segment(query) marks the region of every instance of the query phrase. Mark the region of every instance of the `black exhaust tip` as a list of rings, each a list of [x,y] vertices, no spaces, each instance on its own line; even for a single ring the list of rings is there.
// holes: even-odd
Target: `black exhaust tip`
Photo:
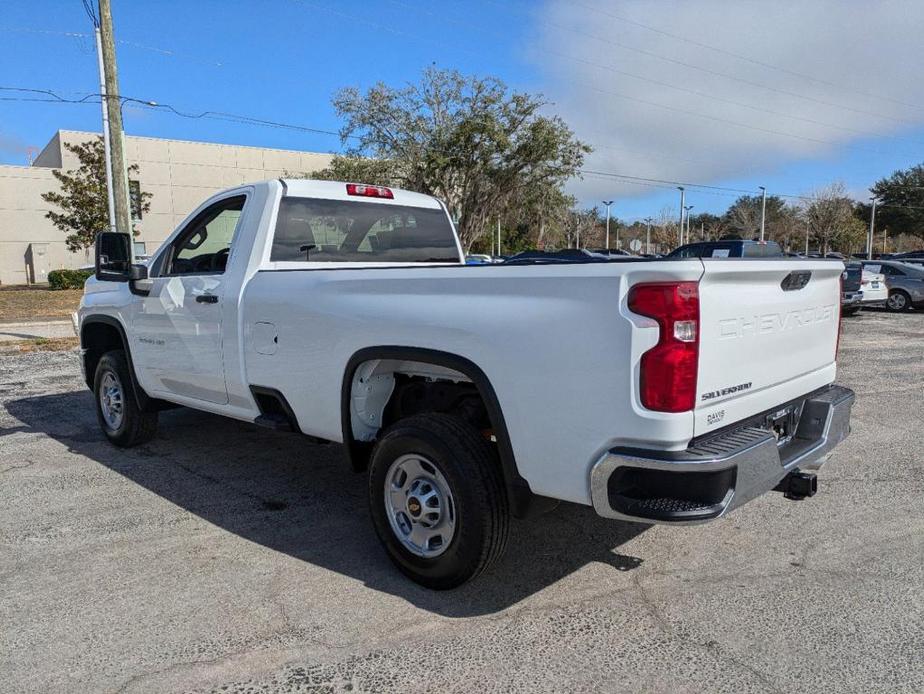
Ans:
[[[785,498],[792,500],[801,500],[815,495],[818,487],[817,476],[813,473],[808,473],[797,469],[792,471],[783,478],[774,489],[774,491],[779,491],[784,493]]]

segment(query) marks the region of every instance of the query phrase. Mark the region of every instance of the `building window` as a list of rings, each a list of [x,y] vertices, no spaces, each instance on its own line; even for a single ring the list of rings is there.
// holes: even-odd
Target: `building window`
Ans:
[[[140,221],[142,218],[142,200],[140,182],[136,180],[129,180],[129,192],[131,215],[133,221]]]

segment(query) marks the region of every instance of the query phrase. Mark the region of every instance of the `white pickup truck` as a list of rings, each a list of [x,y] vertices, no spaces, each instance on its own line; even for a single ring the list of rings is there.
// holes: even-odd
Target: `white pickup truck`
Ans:
[[[96,275],[87,282],[79,314],[82,361],[104,433],[117,446],[133,446],[154,436],[160,409],[182,405],[343,445],[350,465],[366,476],[372,521],[391,559],[410,578],[432,588],[451,588],[479,574],[504,548],[510,517],[524,517],[563,501],[591,505],[601,516],[638,522],[685,524],[715,519],[773,488],[796,500],[814,494],[816,469],[848,432],[853,392],[834,384],[839,333],[839,261],[801,259],[598,259],[561,263],[533,260],[467,266],[450,217],[441,202],[427,195],[358,184],[275,179],[216,194],[192,213],[145,265],[131,264],[127,234],[103,233],[98,237]]]

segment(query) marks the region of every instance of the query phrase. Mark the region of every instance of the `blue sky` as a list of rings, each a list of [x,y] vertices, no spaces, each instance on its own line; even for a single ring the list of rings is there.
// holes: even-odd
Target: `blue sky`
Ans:
[[[548,0],[544,3],[446,0],[440,4],[397,0],[345,3],[328,0],[227,1],[142,3],[113,0],[122,95],[168,104],[187,112],[222,111],[328,130],[339,128],[329,100],[337,87],[413,81],[430,63],[474,74],[499,76],[515,89],[542,92],[552,101],[546,110],[562,115],[596,150],[586,169],[752,190],[763,184],[769,191],[803,195],[837,179],[859,198],[877,178],[923,160],[924,106],[905,102],[922,93],[919,4],[888,2],[877,6],[821,0],[815,5],[781,3],[755,23],[753,4],[739,3],[740,12],[717,0],[671,3]],[[0,86],[52,89],[69,98],[99,91],[93,37],[66,36],[93,30],[79,0],[45,0],[6,6],[0,25]],[[207,119],[185,119],[163,111],[126,108],[128,134],[318,151],[339,150],[337,137]],[[43,146],[57,129],[99,129],[99,106],[0,101],[0,163],[25,164],[25,146]],[[585,205],[615,197],[614,213],[624,219],[641,218],[678,205],[674,189],[590,176],[569,186]],[[702,189],[687,194],[696,211],[723,211],[736,194]],[[677,27],[693,41],[677,40]],[[29,96],[0,91],[0,97]]]

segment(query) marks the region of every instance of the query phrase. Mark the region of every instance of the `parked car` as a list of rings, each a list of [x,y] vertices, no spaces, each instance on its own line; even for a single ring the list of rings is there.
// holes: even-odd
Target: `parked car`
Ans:
[[[478,575],[505,548],[511,516],[525,517],[565,501],[591,506],[603,517],[639,522],[685,524],[715,519],[772,489],[796,500],[814,494],[817,482],[813,472],[848,434],[853,392],[834,384],[839,333],[838,304],[841,265],[827,261],[768,259],[743,272],[737,263],[695,258],[684,261],[614,260],[468,266],[445,206],[429,195],[368,185],[292,179],[247,184],[211,196],[169,236],[147,266],[129,262],[129,236],[104,231],[97,239],[96,275],[87,281],[78,314],[82,365],[104,437],[117,446],[136,445],[154,436],[160,409],[177,404],[341,444],[351,467],[367,476],[355,483],[367,492],[373,525],[389,557],[404,574],[430,588],[451,588]],[[347,490],[334,504],[357,505]]]
[[[909,257],[907,258],[903,258],[899,261],[903,263],[914,266],[924,266],[924,257],[919,258],[913,257]]]
[[[875,271],[871,266],[863,266],[861,281],[862,305],[865,307],[870,307],[885,306],[888,298],[888,290],[885,275],[880,272]]]
[[[491,264],[495,262],[492,256],[484,254],[468,254],[465,258],[466,264],[472,265]]]
[[[903,253],[893,254],[890,259],[897,260],[901,260],[909,258],[924,258],[924,250],[916,250],[912,251]]]
[[[887,296],[886,307],[893,311],[904,311],[913,308],[924,308],[924,268],[918,265],[892,260],[887,261],[867,261],[863,263],[865,269],[874,272],[878,272],[884,275],[887,287]]]
[[[861,263],[848,263],[842,275],[841,311],[842,315],[854,315],[862,308],[863,293],[861,290],[861,278],[863,273],[863,269]]]
[[[681,246],[675,249],[665,257],[670,258],[729,258],[784,257],[782,249],[777,242],[771,241],[737,240],[720,240],[691,243]]]
[[[555,251],[535,250],[523,251],[505,259],[504,264],[532,264],[555,263],[596,262],[606,262],[612,259],[623,259],[625,256],[613,256],[605,255],[586,249],[577,249],[568,248]]]

